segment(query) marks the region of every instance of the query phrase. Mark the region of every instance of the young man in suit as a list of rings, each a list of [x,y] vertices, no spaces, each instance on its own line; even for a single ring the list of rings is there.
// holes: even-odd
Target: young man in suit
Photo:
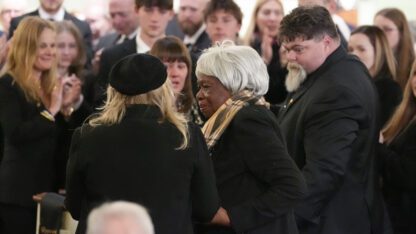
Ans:
[[[101,56],[99,66],[98,77],[97,77],[101,91],[103,95],[97,101],[96,105],[100,105],[105,95],[104,93],[108,83],[108,76],[111,70],[111,67],[119,60],[130,54],[137,53],[147,53],[153,45],[155,41],[165,36],[165,31],[168,23],[171,19],[173,15],[173,0],[136,0],[136,4],[135,9],[138,13],[140,25],[136,36],[133,40],[129,40],[125,42],[110,48],[104,50]]]
[[[68,20],[73,22],[77,27],[80,31],[84,41],[87,54],[88,62],[92,59],[93,54],[92,47],[92,33],[88,23],[80,20],[66,11],[63,6],[63,0],[39,0],[40,4],[38,9],[32,12],[30,12],[19,17],[13,18],[10,24],[9,34],[8,37],[11,38],[15,29],[16,29],[21,20],[25,17],[30,16],[38,16],[42,18],[42,19],[46,19],[55,21],[59,21]]]
[[[374,147],[379,135],[376,124],[377,96],[367,69],[358,59],[349,55],[341,45],[339,35],[327,9],[320,6],[306,6],[297,8],[282,19],[279,36],[287,58],[289,72],[285,82],[289,94],[279,114],[278,119],[287,143],[289,153],[302,171],[308,187],[307,195],[295,210],[297,224],[301,234],[350,234],[385,233],[383,225],[383,203],[378,186],[378,179],[375,167]]]

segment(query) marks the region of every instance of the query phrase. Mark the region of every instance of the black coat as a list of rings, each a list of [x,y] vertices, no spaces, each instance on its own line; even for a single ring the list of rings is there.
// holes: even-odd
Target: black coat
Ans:
[[[56,132],[56,126],[54,122],[42,116],[40,112],[46,110],[43,106],[27,101],[23,92],[13,81],[13,78],[7,74],[0,78],[0,125],[2,130],[1,135],[4,141],[4,150],[0,153],[3,154],[0,164],[0,202],[2,203],[18,205],[35,208],[35,203],[32,199],[33,195],[43,192],[53,191],[54,175],[54,156]]]
[[[295,210],[300,233],[343,234],[357,234],[382,233],[384,219],[381,194],[377,186],[377,177],[375,165],[374,148],[378,135],[378,130],[376,125],[377,95],[367,70],[361,62],[347,54],[341,45],[326,60],[317,70],[308,75],[304,83],[295,92],[290,94],[279,114],[279,122],[287,141],[289,153],[302,171],[307,183],[308,191],[307,196]]]
[[[186,150],[175,150],[180,144],[182,137],[174,125],[166,122],[158,123],[161,116],[159,109],[155,106],[135,105],[128,108],[126,114],[121,123],[109,126],[90,127],[85,125],[81,128],[76,130],[73,137],[67,171],[67,190],[66,207],[74,218],[80,221],[77,233],[84,233],[87,216],[91,209],[104,202],[118,200],[125,200],[143,204],[148,210],[154,223],[156,234],[183,234],[192,233],[191,214],[196,221],[209,222],[219,208],[218,196],[215,187],[215,181],[214,174],[203,136],[198,127],[190,123],[190,144]]]
[[[64,20],[68,20],[72,22],[79,30],[81,34],[85,47],[88,63],[87,61],[88,65],[93,57],[92,40],[92,32],[87,22],[79,20],[78,18],[65,11],[64,18]],[[8,37],[11,38],[18,25],[23,18],[29,16],[39,16],[39,12],[40,11],[36,10],[34,11],[12,19],[10,23],[9,33]]]
[[[392,223],[393,228],[396,234],[401,234],[416,233],[416,121],[408,125],[388,146],[384,145],[380,145],[378,149],[378,155],[383,161],[382,165],[383,185],[383,191],[386,204]]]
[[[105,49],[113,46],[116,45],[117,41],[119,40],[121,35],[119,33],[115,32],[111,33],[110,33],[99,38],[99,40],[95,49],[95,51],[102,49]]]
[[[208,227],[201,227],[199,233],[242,233],[259,234],[288,233],[293,234],[297,233],[293,210],[305,193],[305,183],[300,172],[286,150],[285,143],[276,121],[274,115],[263,106],[246,106],[239,111],[211,151],[217,180],[217,185],[222,205],[227,211],[230,217],[232,228],[224,228],[212,226]]]
[[[377,90],[380,105],[379,118],[379,129],[382,129],[383,127],[390,118],[391,117],[402,98],[402,90],[400,86],[397,82],[393,80],[391,76],[381,74],[377,75],[374,79],[374,83]]]
[[[272,46],[273,53],[272,58],[270,62],[267,66],[269,77],[269,87],[267,92],[264,96],[267,101],[272,104],[278,104],[282,103],[285,99],[288,93],[285,86],[285,80],[287,73],[287,69],[281,65],[279,50],[280,50],[280,46],[275,42]],[[261,55],[262,52],[261,47],[261,41],[258,39],[256,39],[251,46]]]

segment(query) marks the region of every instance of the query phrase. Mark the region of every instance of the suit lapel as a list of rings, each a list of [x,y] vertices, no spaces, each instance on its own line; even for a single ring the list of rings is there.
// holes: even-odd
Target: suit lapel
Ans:
[[[127,53],[128,54],[130,54],[137,53],[137,49],[136,40],[134,39],[130,40],[129,40],[121,44],[122,46],[123,44],[123,51]]]
[[[286,99],[283,106],[282,107],[279,112],[278,118],[280,122],[289,110],[290,109],[299,102],[299,100],[306,92],[312,85],[314,83],[315,77],[308,77],[298,90],[293,93],[290,93]]]

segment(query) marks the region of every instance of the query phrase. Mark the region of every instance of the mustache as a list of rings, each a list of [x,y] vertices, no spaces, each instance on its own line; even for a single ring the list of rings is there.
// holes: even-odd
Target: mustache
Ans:
[[[303,67],[297,63],[292,62],[288,62],[287,67],[288,70],[296,71],[300,71],[303,70]]]
[[[306,78],[307,75],[305,70],[304,69],[300,64],[292,62],[289,62],[287,65],[288,73],[285,82],[286,89],[290,92],[293,92],[297,90]]]

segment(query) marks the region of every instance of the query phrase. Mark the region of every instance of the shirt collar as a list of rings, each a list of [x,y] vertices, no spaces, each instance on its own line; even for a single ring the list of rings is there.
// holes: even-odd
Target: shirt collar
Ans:
[[[139,28],[137,32],[136,39],[136,45],[137,53],[146,53],[150,50],[150,46],[145,43],[141,38],[140,36],[141,34],[141,29]]]
[[[183,39],[185,46],[186,44],[190,44],[194,45],[200,36],[205,30],[206,26],[204,23],[197,31],[196,33],[191,36],[185,35],[184,40]]]
[[[53,19],[55,21],[63,21],[64,19],[65,11],[63,6],[61,6],[59,10],[54,14],[53,15],[47,12],[40,7],[38,10],[39,14],[39,15],[42,19],[46,19],[48,20]]]

